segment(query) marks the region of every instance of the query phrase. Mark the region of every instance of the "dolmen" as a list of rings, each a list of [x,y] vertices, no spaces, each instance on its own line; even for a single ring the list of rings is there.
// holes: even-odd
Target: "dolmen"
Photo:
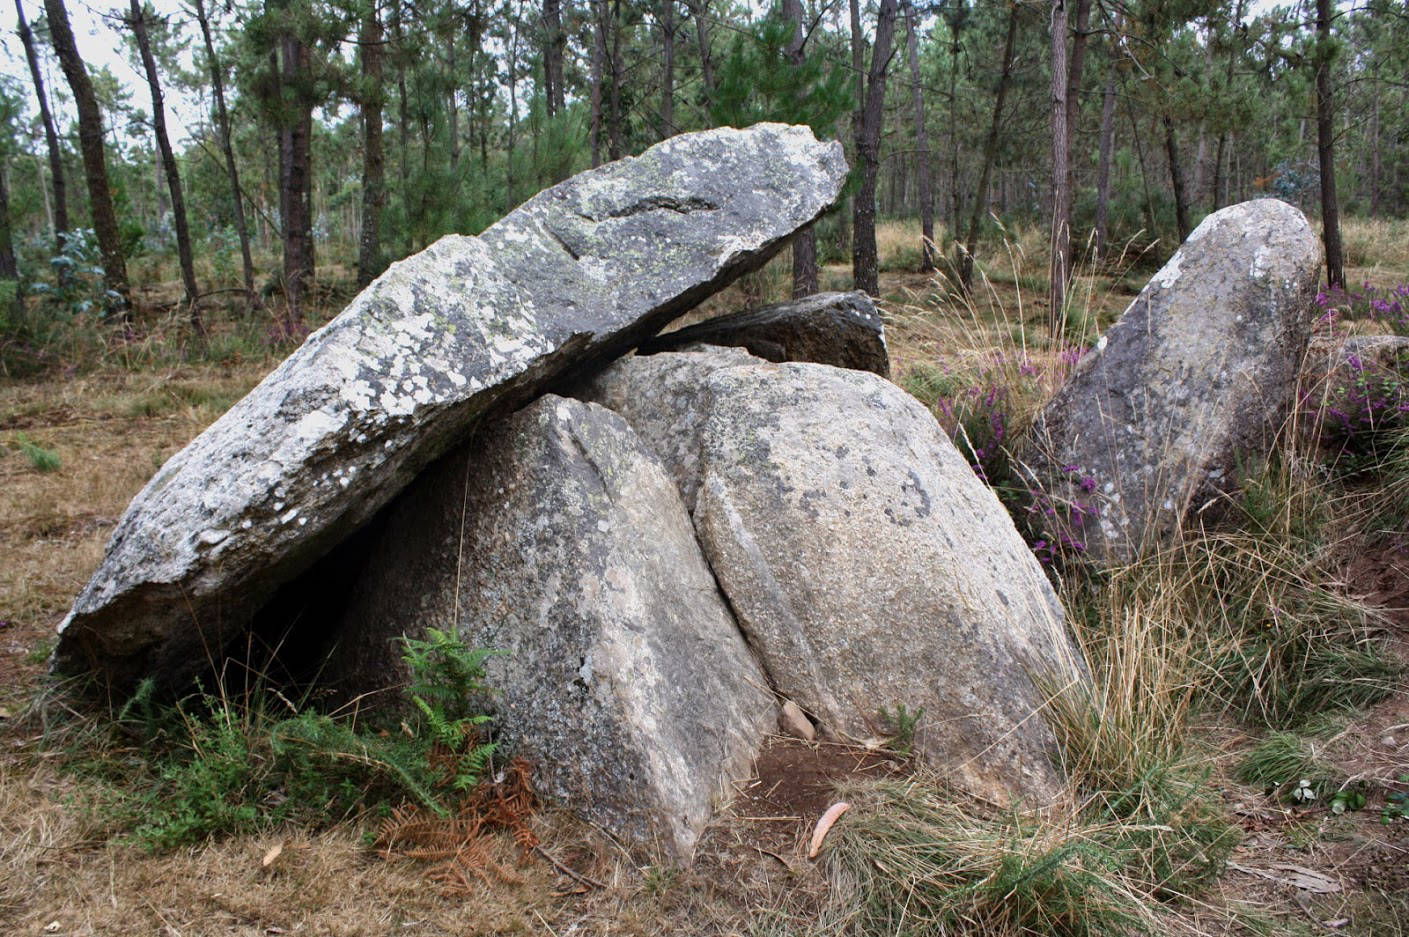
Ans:
[[[624,838],[686,863],[701,832],[774,730],[781,705],[803,712],[825,739],[862,742],[896,733],[898,713],[924,713],[914,727],[915,753],[959,788],[999,804],[1044,805],[1063,789],[1054,738],[1039,713],[1053,688],[1081,687],[1089,678],[1052,587],[993,493],[978,479],[928,411],[886,379],[882,321],[864,294],[832,294],[759,317],[761,332],[731,324],[656,338],[667,325],[739,276],[759,267],[835,202],[847,171],[838,143],[819,143],[806,128],[769,124],[683,135],[545,190],[477,237],[450,236],[392,267],[243,399],[158,471],[122,516],[101,564],[60,627],[55,670],[96,675],[121,691],[146,678],[173,692],[258,637],[314,658],[319,679],[344,694],[386,689],[406,682],[400,642],[437,627],[499,652],[485,663],[498,742],[535,762],[540,791]],[[816,321],[849,322],[853,330],[815,329]]]

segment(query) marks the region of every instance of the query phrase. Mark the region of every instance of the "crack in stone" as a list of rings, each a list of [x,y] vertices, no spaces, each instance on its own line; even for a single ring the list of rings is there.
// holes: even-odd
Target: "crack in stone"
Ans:
[[[624,218],[652,211],[665,210],[681,214],[688,214],[700,211],[718,211],[720,206],[703,198],[695,196],[680,198],[664,195],[660,195],[639,199],[626,206],[608,211],[591,213],[575,212],[579,217],[598,223],[611,219]]]

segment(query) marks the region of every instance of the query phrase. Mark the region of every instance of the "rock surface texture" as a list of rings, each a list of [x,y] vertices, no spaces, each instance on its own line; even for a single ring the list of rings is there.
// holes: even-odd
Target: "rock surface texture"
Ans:
[[[450,236],[392,267],[249,394],[161,469],[128,508],[109,543],[105,559],[61,626],[55,665],[61,671],[97,670],[121,684],[149,674],[173,681],[197,669],[246,626],[254,609],[381,508],[424,467],[464,437],[488,412],[506,412],[541,392],[549,382],[622,353],[740,274],[759,266],[834,201],[846,171],[840,144],[819,144],[808,129],[761,124],[746,131],[723,129],[674,137],[639,156],[589,171],[537,195],[477,238]]]
[[[678,487],[687,509],[693,507],[699,482],[700,432],[710,412],[709,376],[719,369],[764,362],[740,348],[700,345],[677,351],[623,358],[574,391],[576,397],[601,404],[621,414],[661,460]]]
[[[776,719],[777,706],[705,563],[675,485],[621,417],[599,406],[549,395],[505,421],[486,428],[419,478],[393,505],[352,601],[331,670],[394,683],[399,635],[455,626],[468,644],[507,652],[485,663],[496,732],[504,743],[535,761],[537,788],[632,842],[660,844],[677,860],[687,860],[720,792],[749,773],[753,756]]]
[[[647,355],[676,349],[692,343],[741,347],[760,358],[777,363],[788,361],[821,363],[849,369],[869,371],[888,378],[889,360],[882,319],[869,295],[861,291],[839,293],[820,293],[809,297],[715,318],[654,337],[643,344],[637,353]]]
[[[917,749],[957,784],[1000,802],[1048,800],[1060,788],[1051,735],[1036,712],[1044,701],[1029,675],[1043,675],[1059,685],[1082,680],[1084,674],[1050,585],[994,494],[980,482],[924,406],[877,375],[812,364],[729,363],[725,353],[708,354],[668,354],[621,362],[619,369],[660,367],[678,377],[705,375],[705,384],[692,393],[674,392],[655,399],[667,413],[680,401],[707,414],[698,428],[698,457],[674,460],[676,473],[695,494],[694,522],[714,574],[776,691],[815,717],[823,731],[860,739],[887,732],[884,709],[924,710],[916,739]],[[643,400],[627,416],[642,426]],[[667,426],[668,417],[656,412],[648,422]]]
[[[1021,455],[1038,484],[1057,504],[1076,504],[1093,515],[1069,534],[1096,560],[1119,563],[1168,540],[1190,509],[1235,486],[1239,460],[1264,449],[1290,409],[1298,366],[1306,352],[1321,255],[1319,241],[1302,213],[1284,202],[1268,199],[1234,205],[1209,215],[1155,276],[1037,418]]]

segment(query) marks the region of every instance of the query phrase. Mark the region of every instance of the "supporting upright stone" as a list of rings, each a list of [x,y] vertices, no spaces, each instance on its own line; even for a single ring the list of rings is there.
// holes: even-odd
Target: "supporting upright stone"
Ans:
[[[753,757],[776,719],[777,705],[706,564],[678,491],[657,460],[620,416],[599,406],[549,395],[502,423],[494,424],[425,473],[393,504],[356,588],[324,679],[353,679],[355,691],[385,689],[405,677],[398,653],[402,633],[418,637],[431,627],[457,631],[468,644],[505,652],[486,661],[487,710],[493,712],[496,737],[510,750],[534,761],[537,789],[635,843],[661,846],[674,860],[686,863],[720,793],[749,773]]]

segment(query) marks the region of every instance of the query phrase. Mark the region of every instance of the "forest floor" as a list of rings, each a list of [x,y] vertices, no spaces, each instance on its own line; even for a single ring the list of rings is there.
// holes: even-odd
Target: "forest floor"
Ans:
[[[806,839],[819,815],[845,790],[882,778],[907,778],[914,766],[893,753],[775,738],[758,759],[755,779],[740,784],[730,807],[708,828],[694,866],[683,871],[622,847],[603,832],[547,807],[533,821],[544,848],[522,865],[507,837],[491,846],[503,871],[444,894],[416,861],[384,859],[365,844],[377,820],[355,817],[319,830],[280,828],[155,854],[131,843],[107,811],[95,783],[69,767],[84,751],[83,720],[54,704],[37,708],[56,625],[97,564],[120,512],[153,472],[266,374],[276,361],[268,358],[134,370],[114,368],[0,385],[0,928],[13,934],[317,935],[546,934],[808,934],[844,924],[858,895],[843,869],[805,857]],[[1264,734],[1212,711],[1197,711],[1193,733],[1218,800],[1241,835],[1222,874],[1208,890],[1166,904],[1160,926],[1170,934],[1409,934],[1409,819],[1382,824],[1383,793],[1409,772],[1409,686],[1401,681],[1394,696],[1360,712],[1342,715],[1310,742],[1320,760],[1372,794],[1368,806],[1335,815],[1322,800],[1298,806],[1235,779],[1239,762]],[[895,379],[903,386],[914,373],[1011,348],[1045,328],[1043,302],[1025,294],[1021,277],[990,285],[975,303],[956,306],[926,274],[899,272],[882,277]],[[1409,665],[1409,532],[1345,545],[1338,587],[1382,609],[1393,653]],[[1134,293],[1126,279],[1086,278],[1089,337],[1115,317]],[[20,449],[20,436],[60,455],[59,468],[41,473]],[[747,301],[747,284],[710,303],[714,310]],[[143,757],[134,747],[104,752],[118,767]]]

